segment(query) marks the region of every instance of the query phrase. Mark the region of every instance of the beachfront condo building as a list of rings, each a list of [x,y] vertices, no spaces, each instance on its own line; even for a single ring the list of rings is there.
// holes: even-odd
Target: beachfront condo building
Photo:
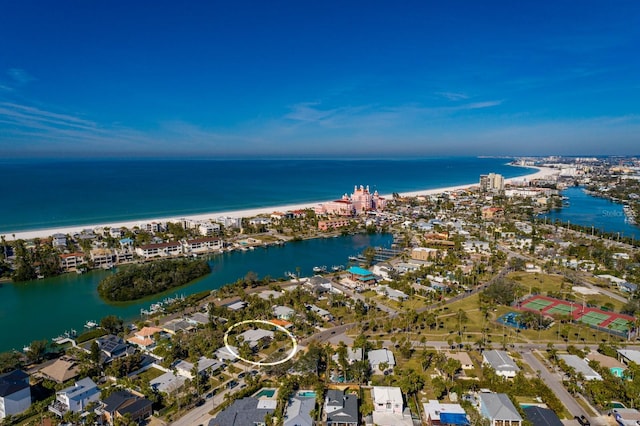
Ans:
[[[480,190],[487,192],[500,192],[504,190],[504,178],[502,175],[494,173],[488,173],[490,174],[480,176]]]

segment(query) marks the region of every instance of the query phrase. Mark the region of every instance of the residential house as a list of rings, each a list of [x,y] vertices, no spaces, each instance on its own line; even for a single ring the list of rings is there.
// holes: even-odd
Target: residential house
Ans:
[[[488,365],[495,370],[497,375],[509,378],[513,378],[520,370],[520,369],[506,351],[498,350],[483,351],[483,364]]]
[[[278,305],[273,307],[273,311],[275,316],[279,319],[286,320],[290,320],[296,313],[297,312],[293,309],[285,306],[280,306]]]
[[[563,426],[562,422],[554,411],[549,409],[533,405],[532,406],[524,407],[523,410],[525,414],[526,419],[534,426]]]
[[[224,366],[224,363],[219,361],[202,356],[197,360],[197,368],[199,376],[205,376],[210,374],[218,370]],[[182,360],[178,361],[174,366],[176,373],[180,375],[189,379],[193,379],[193,373],[195,364]]]
[[[208,236],[219,235],[221,231],[221,227],[219,223],[204,222],[206,223],[201,223],[198,228],[200,235],[204,236]]]
[[[130,238],[126,237],[128,238],[123,238],[119,240],[120,247],[124,250],[130,250],[134,245],[134,240]]]
[[[105,248],[95,248],[90,251],[90,258],[92,262],[95,267],[108,266],[112,266],[114,263],[114,256],[113,252],[109,249]]]
[[[327,293],[332,291],[333,287],[332,282],[328,279],[321,276],[313,276],[306,281],[304,285],[308,289],[317,296]]]
[[[237,335],[238,341],[242,341],[247,343],[251,349],[257,348],[257,347],[273,340],[274,336],[274,332],[269,330],[261,329],[251,329]]]
[[[614,375],[621,378],[624,377],[624,373],[626,366],[615,358],[608,356],[602,354],[596,351],[592,351],[586,356],[585,360],[588,364],[591,360],[599,363],[601,367],[606,368]]]
[[[417,247],[412,249],[411,254],[411,258],[415,260],[428,261],[436,259],[438,255],[439,251],[438,249],[422,247]]]
[[[98,401],[100,396],[100,391],[95,383],[88,376],[78,381],[73,385],[57,392],[55,401],[49,406],[49,410],[62,417],[68,410],[76,413],[84,411],[89,403]]]
[[[383,413],[403,414],[403,400],[402,393],[399,387],[377,386],[373,386],[371,390],[374,408],[374,412]]]
[[[640,351],[627,349],[618,349],[617,352],[619,356],[620,361],[629,366],[629,362],[633,362],[640,365]]]
[[[357,361],[362,361],[364,354],[363,348],[353,348],[347,347],[346,356],[347,361],[350,365]],[[339,356],[336,352],[331,358],[337,363],[339,359]]]
[[[140,397],[125,390],[119,390],[114,392],[108,397],[102,400],[100,411],[108,425],[113,425],[117,419],[121,419],[127,416],[131,422],[139,423],[150,416],[152,412],[152,402],[144,398]]]
[[[345,227],[348,227],[351,221],[349,218],[332,218],[334,219],[322,220],[318,220],[318,230],[324,232]]]
[[[395,362],[395,358],[392,352],[385,348],[381,349],[373,350],[367,352],[367,356],[372,372],[380,374],[384,373],[380,368],[380,364],[387,364],[385,371],[392,371],[396,364]]]
[[[110,237],[114,238],[115,239],[119,239],[123,237],[124,237],[125,232],[122,228],[116,227],[112,228],[110,228],[109,233]]]
[[[399,387],[374,386],[371,391],[374,408],[372,415],[374,425],[382,426],[413,426],[413,422],[410,410],[404,407],[402,393]]]
[[[136,253],[140,256],[145,258],[162,257],[174,256],[178,255],[182,253],[182,246],[180,242],[164,242],[162,243],[150,244],[141,246],[136,248]]]
[[[204,253],[216,250],[222,250],[222,240],[218,238],[210,237],[194,239],[184,241],[182,242],[183,252],[189,254],[193,254]]]
[[[163,332],[163,330],[159,328],[155,327],[143,327],[142,329],[135,331],[134,336],[130,337],[127,341],[142,348],[147,350],[152,349],[156,344],[154,336],[158,334]]]
[[[460,404],[442,403],[436,400],[429,400],[429,402],[423,404],[423,410],[427,426],[446,425],[469,425],[470,423],[466,413]]]
[[[349,275],[349,279],[358,283],[368,285],[372,285],[376,283],[377,277],[370,271],[361,267],[357,267],[353,266],[346,271]]]
[[[377,285],[374,289],[378,294],[383,295],[387,297],[392,300],[396,301],[401,302],[408,299],[408,295],[401,291],[392,288],[387,285]]]
[[[224,363],[228,362],[233,362],[237,359],[238,349],[233,346],[229,346],[230,350],[225,346],[224,346],[217,349],[214,354],[216,358]]]
[[[38,371],[38,374],[57,383],[63,383],[75,378],[79,375],[80,367],[75,359],[65,356],[63,356],[52,363],[47,365]]]
[[[294,396],[290,398],[287,406],[285,409],[283,426],[314,426],[315,423],[311,414],[315,407],[315,392],[307,390],[299,390]]]
[[[178,389],[182,387],[187,379],[183,376],[176,375],[171,370],[155,378],[150,380],[149,384],[153,388],[160,392],[168,394],[172,394]]]
[[[480,393],[479,398],[481,415],[490,421],[490,426],[521,426],[523,421],[517,410],[507,395],[502,393]]]
[[[115,335],[105,335],[95,340],[101,352],[101,363],[107,364],[113,361],[114,359],[127,356],[133,354],[136,350],[134,347],[130,346],[121,338]],[[86,351],[90,353],[91,343],[87,343],[83,348]]]
[[[209,426],[267,426],[265,422],[265,416],[274,412],[277,404],[277,400],[270,400],[260,399],[253,397],[247,397],[235,400],[231,405],[222,411],[213,419],[209,421]]]
[[[28,374],[21,370],[15,370],[0,375],[0,422],[6,417],[22,413],[30,407],[31,403],[31,394]]]
[[[85,258],[83,253],[79,252],[70,253],[60,254],[61,266],[65,271],[68,271],[76,269],[80,266],[85,264]]]
[[[334,319],[333,318],[332,314],[328,311],[317,306],[312,304],[307,304],[306,306],[308,310],[316,314],[322,318],[322,319],[327,321],[331,321]]]
[[[56,233],[51,236],[52,240],[52,244],[53,248],[58,248],[62,249],[66,248],[67,244],[67,239],[65,234],[57,233]]]
[[[585,360],[575,355],[569,354],[562,354],[557,357],[564,361],[568,366],[573,368],[576,374],[582,374],[585,380],[589,381],[594,380],[602,380],[601,376],[589,366]]]
[[[326,417],[326,426],[356,426],[359,424],[358,399],[355,394],[345,394],[345,390],[329,389],[326,394],[324,406],[324,413]]]
[[[458,360],[461,364],[461,368],[464,370],[470,370],[475,368],[472,360],[467,352],[447,352],[446,355],[447,358],[454,359]]]

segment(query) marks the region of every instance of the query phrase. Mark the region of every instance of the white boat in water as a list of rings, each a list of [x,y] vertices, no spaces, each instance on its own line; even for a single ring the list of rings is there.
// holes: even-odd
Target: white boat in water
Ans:
[[[325,266],[316,266],[314,267],[313,268],[313,272],[319,273],[320,272],[325,272],[327,271],[327,267]]]
[[[96,328],[98,325],[98,323],[94,321],[90,320],[86,322],[84,326],[85,328],[90,329]]]

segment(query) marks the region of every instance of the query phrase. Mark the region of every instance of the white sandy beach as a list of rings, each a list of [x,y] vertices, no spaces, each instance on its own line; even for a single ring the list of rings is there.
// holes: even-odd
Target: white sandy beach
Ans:
[[[193,220],[208,220],[223,217],[243,218],[272,213],[311,208],[330,200],[323,201],[284,205],[242,210],[221,212],[215,212],[191,215],[160,218],[141,219],[123,222],[68,226],[24,231],[8,232],[2,234],[8,237],[19,239],[45,238],[57,233],[72,235],[86,229],[93,229],[99,227],[107,227],[112,228],[119,227],[132,228],[138,226],[142,223],[159,222],[170,222],[185,218]],[[544,178],[556,174],[557,170],[550,168],[536,167],[537,171],[531,174],[513,178],[505,179],[505,184]],[[401,196],[410,196],[429,195],[469,188],[478,185],[476,182],[462,185],[417,191],[400,193]],[[384,197],[391,198],[393,194],[383,194]]]

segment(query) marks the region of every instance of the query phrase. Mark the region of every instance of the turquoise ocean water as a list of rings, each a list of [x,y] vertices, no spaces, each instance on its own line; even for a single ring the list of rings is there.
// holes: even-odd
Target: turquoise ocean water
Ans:
[[[354,185],[367,185],[383,194],[412,191],[478,182],[480,174],[494,172],[513,177],[531,173],[531,169],[507,166],[508,159],[489,158],[441,157],[437,158],[389,160],[294,160],[290,159],[248,160],[28,160],[0,161],[0,193],[5,201],[0,209],[0,233],[74,225],[81,225],[175,216],[331,200],[353,191]]]

